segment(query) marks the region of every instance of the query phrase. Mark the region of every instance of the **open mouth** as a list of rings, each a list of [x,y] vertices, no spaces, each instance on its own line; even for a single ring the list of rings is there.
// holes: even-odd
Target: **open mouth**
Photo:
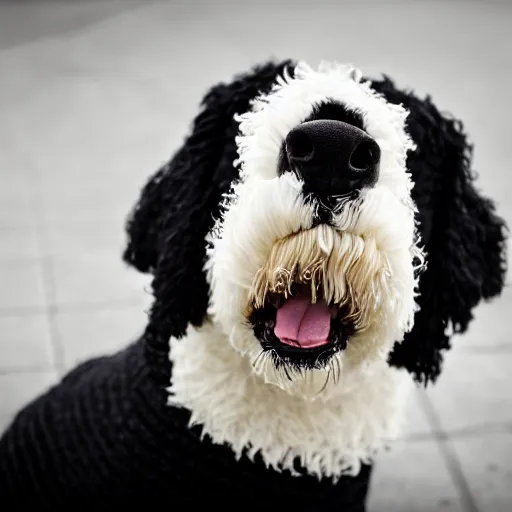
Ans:
[[[320,368],[324,366],[333,354],[346,348],[348,338],[354,333],[354,328],[348,316],[348,307],[327,303],[319,292],[313,299],[309,285],[294,283],[289,294],[268,293],[265,303],[262,307],[253,309],[248,319],[253,328],[254,333],[262,345],[263,350],[273,351],[276,356],[276,363],[288,363],[307,368]]]

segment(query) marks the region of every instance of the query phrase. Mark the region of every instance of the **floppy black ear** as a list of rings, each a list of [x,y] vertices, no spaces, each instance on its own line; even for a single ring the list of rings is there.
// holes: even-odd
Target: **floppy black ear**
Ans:
[[[193,122],[191,133],[173,158],[148,180],[127,222],[128,243],[123,260],[143,272],[151,272],[154,276],[152,283],[154,301],[145,335],[146,352],[163,383],[167,386],[169,377],[168,348],[169,337],[183,337],[189,324],[201,325],[206,315],[209,292],[203,268],[206,256],[206,235],[212,227],[222,199],[238,173],[232,162],[237,158],[235,140],[239,124],[233,119],[235,114],[248,111],[251,100],[259,94],[268,92],[276,79],[292,62],[287,61],[276,64],[271,62],[237,78],[231,84],[220,84],[212,88],[203,99],[200,112]]]
[[[474,186],[475,177],[471,170],[472,148],[468,143],[461,122],[439,112],[429,97],[422,100],[411,93],[397,90],[388,77],[381,81],[373,82],[372,87],[384,95],[389,102],[401,104],[410,111],[406,127],[418,148],[409,155],[408,164],[414,183],[413,196],[418,208],[419,228],[427,255],[427,268],[420,278],[418,303],[421,309],[416,313],[414,327],[401,344],[396,344],[390,360],[391,364],[408,369],[418,382],[435,381],[441,370],[442,351],[450,348],[450,330],[456,333],[464,333],[473,317],[472,310],[482,299],[489,299],[500,294],[504,285],[506,266],[505,244],[506,228],[503,220],[496,215],[493,202],[480,194]]]

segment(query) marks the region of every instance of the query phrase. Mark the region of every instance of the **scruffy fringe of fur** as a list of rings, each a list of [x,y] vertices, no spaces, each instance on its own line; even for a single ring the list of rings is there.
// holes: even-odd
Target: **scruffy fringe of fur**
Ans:
[[[269,94],[255,98],[250,110],[238,116],[240,123],[240,134],[237,138],[238,149],[243,179],[247,176],[258,176],[265,179],[275,177],[280,147],[288,132],[307,118],[314,106],[324,101],[339,101],[348,109],[362,115],[366,130],[381,147],[381,157],[379,182],[390,187],[399,198],[414,208],[409,194],[413,185],[405,167],[407,152],[416,147],[405,130],[405,121],[409,113],[400,105],[390,104],[372,89],[370,82],[360,82],[361,73],[351,65],[328,62],[321,62],[316,71],[305,62],[300,61],[295,68],[293,78],[287,73],[280,77]]]
[[[362,237],[346,232],[340,232],[326,225],[319,225],[311,229],[298,232],[277,241],[272,248],[267,263],[256,273],[250,293],[250,304],[256,308],[263,306],[269,292],[282,294],[288,296],[294,283],[306,284],[310,286],[312,302],[316,302],[318,291],[327,303],[346,307],[347,318],[358,332],[365,330],[383,301],[388,301],[391,294],[388,283],[390,272],[388,264],[378,250],[374,240],[365,241]]]

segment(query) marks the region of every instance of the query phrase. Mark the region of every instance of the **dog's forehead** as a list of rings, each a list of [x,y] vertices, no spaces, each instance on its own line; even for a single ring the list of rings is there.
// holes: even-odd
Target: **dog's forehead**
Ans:
[[[288,133],[298,125],[313,118],[323,118],[346,121],[368,132],[385,152],[390,154],[383,157],[384,162],[394,166],[394,160],[402,160],[412,144],[405,130],[405,120],[408,113],[402,106],[388,103],[385,98],[372,89],[370,81],[362,81],[360,72],[351,66],[332,63],[323,63],[315,70],[301,61],[293,70],[285,71],[278,77],[269,93],[257,97],[252,101],[250,110],[235,117],[239,124],[239,135],[236,139],[237,148],[243,176],[245,172],[265,178],[273,178],[278,164],[281,146]]]
[[[364,113],[368,108],[368,99],[372,97],[372,92],[366,83],[360,83],[361,73],[352,66],[322,63],[316,71],[303,62],[299,62],[291,71],[285,69],[282,75],[277,76],[274,84],[269,93],[261,95],[253,99],[251,103],[251,111],[255,113],[260,112],[263,117],[286,117],[295,118],[296,122],[304,121],[315,107],[321,104],[331,103],[344,106],[348,110],[358,110]]]
[[[352,125],[363,130],[365,125],[363,116],[361,112],[357,110],[353,110],[349,108],[342,102],[331,99],[328,99],[313,106],[311,113],[304,121],[321,120],[330,120],[341,121]]]

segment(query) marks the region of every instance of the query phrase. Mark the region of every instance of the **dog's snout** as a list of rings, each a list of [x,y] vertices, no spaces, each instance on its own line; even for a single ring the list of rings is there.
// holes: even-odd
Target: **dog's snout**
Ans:
[[[332,120],[316,120],[303,123],[290,131],[285,140],[285,149],[291,170],[298,173],[303,180],[307,189],[322,196],[344,195],[367,186],[372,186],[377,181],[380,156],[380,149],[376,141],[364,131],[348,123]]]

